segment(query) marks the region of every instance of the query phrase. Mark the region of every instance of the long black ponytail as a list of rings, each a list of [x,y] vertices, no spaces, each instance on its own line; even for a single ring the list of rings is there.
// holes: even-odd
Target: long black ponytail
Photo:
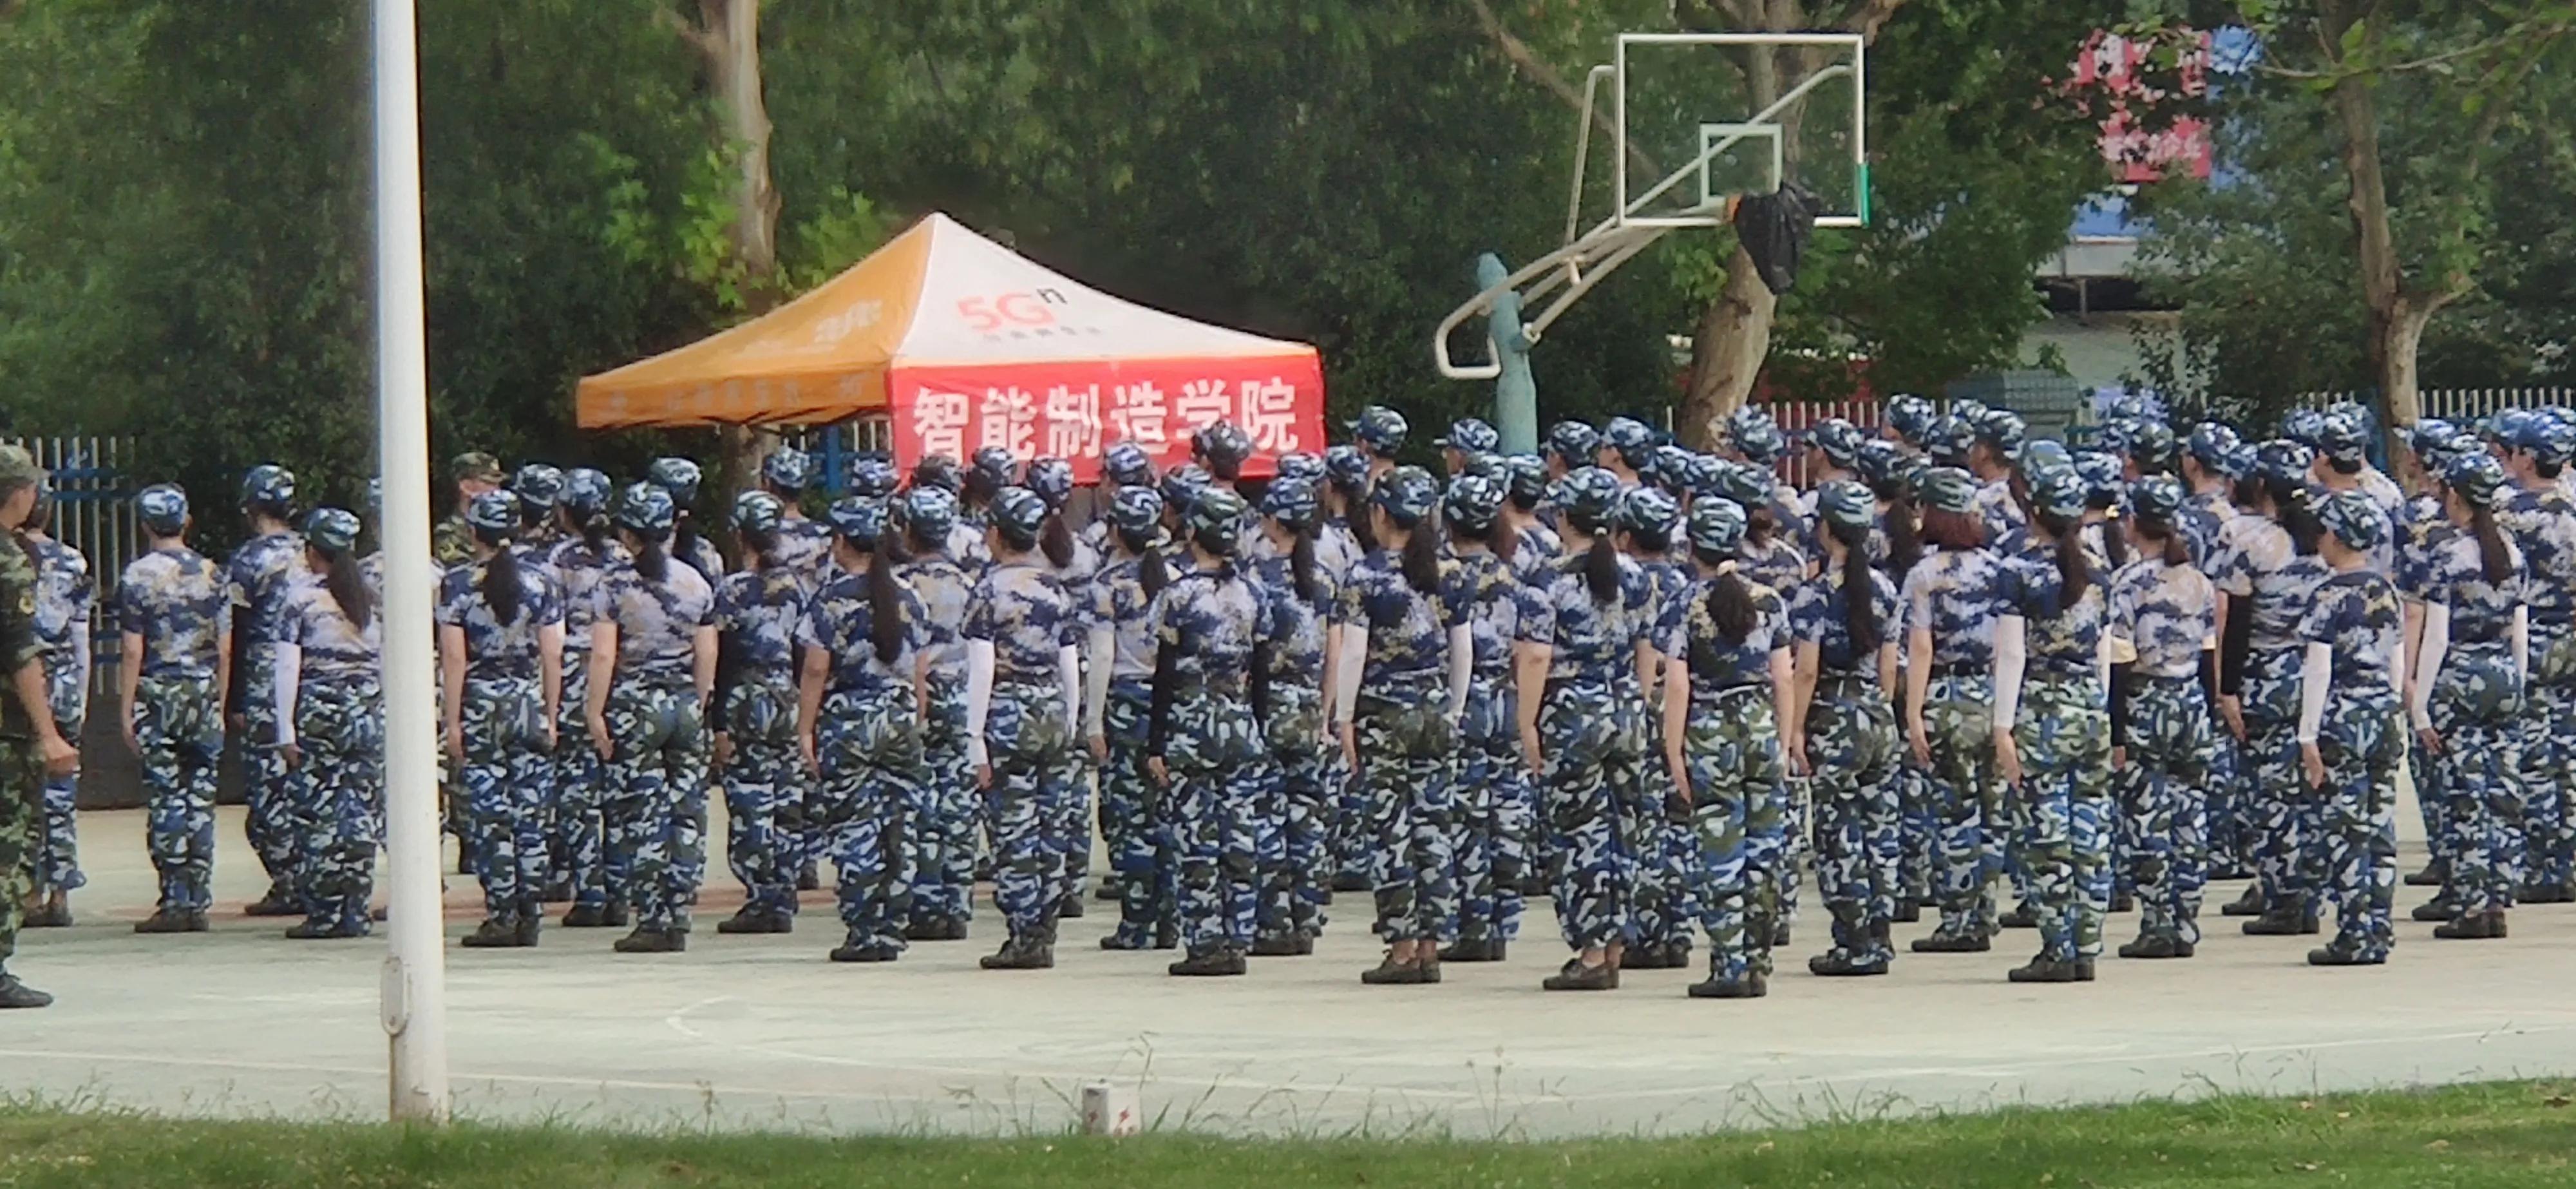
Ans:
[[[1704,605],[1721,638],[1729,645],[1740,645],[1757,625],[1757,613],[1749,585],[1732,568],[1721,571],[1712,583]],[[1694,547],[1693,553],[1701,563],[1716,567],[1734,559]],[[1692,660],[1695,666],[1706,665],[1713,673],[1717,666],[1716,657],[1711,656]]]
[[[1062,570],[1070,566],[1075,559],[1075,541],[1063,515],[1056,513],[1049,516],[1039,543],[1042,554],[1055,569]]]
[[[1826,527],[1830,535],[1846,549],[1842,572],[1845,629],[1856,657],[1865,657],[1875,652],[1883,641],[1874,598],[1873,572],[1866,556],[1867,526],[1848,526],[1828,521]]]
[[[2512,576],[2513,560],[2491,509],[2482,505],[2472,505],[2471,530],[2478,543],[2481,560],[2481,571],[2485,581],[2491,585],[2500,584]]]
[[[1293,530],[1293,542],[1290,553],[1290,569],[1294,588],[1299,598],[1309,603],[1317,602],[1322,596],[1322,589],[1316,573],[1316,551],[1314,530],[1308,528]]]
[[[2308,504],[2303,489],[2293,481],[2267,476],[2262,482],[2262,488],[2274,505],[2276,522],[2289,533],[2298,556],[2313,556],[2317,554],[2319,540],[2323,534],[2322,523]]]
[[[901,650],[907,628],[894,567],[893,547],[897,544],[897,534],[889,529],[880,535],[874,547],[866,581],[870,610],[871,637],[879,663],[892,665]]]
[[[480,591],[498,623],[506,625],[516,621],[525,595],[525,584],[519,561],[509,534],[477,532],[482,543],[495,549],[494,556],[485,563]]]
[[[2079,601],[2089,582],[2090,568],[2081,541],[2081,520],[2076,518],[2061,518],[2038,512],[2033,521],[2048,532],[2056,541],[2055,560],[2061,578],[2060,609],[2070,608]]]
[[[324,585],[343,615],[361,632],[367,629],[373,618],[373,597],[366,583],[360,566],[352,551],[322,551],[326,562]]]
[[[1411,528],[1401,556],[1401,568],[1409,586],[1418,594],[1429,596],[1438,594],[1440,579],[1439,559],[1440,545],[1439,527],[1432,519],[1426,517]]]
[[[638,575],[648,582],[658,584],[664,581],[667,575],[668,557],[663,539],[659,536],[649,537],[638,536],[633,565]]]

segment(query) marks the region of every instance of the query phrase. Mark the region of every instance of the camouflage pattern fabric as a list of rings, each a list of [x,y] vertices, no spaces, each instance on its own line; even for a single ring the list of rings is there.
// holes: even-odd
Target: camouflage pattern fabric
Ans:
[[[2438,825],[2444,834],[2438,855],[2449,860],[2448,898],[2465,914],[2510,908],[2524,878],[2526,847],[2521,759],[2524,682],[2511,657],[2510,638],[2515,610],[2530,597],[2518,553],[2511,573],[2502,582],[2487,582],[2474,536],[2456,532],[2435,543],[2423,560],[2421,594],[2427,602],[2448,608],[2450,640],[2428,699],[2431,722],[2445,745],[2420,766],[2435,774],[2430,789],[2419,783],[2418,799],[2444,803],[2447,812],[2427,815],[2428,828]]]
[[[2308,844],[2316,818],[2317,800],[2307,794],[2296,733],[2301,685],[2301,651],[2287,647],[2248,652],[2239,695],[2248,736],[2241,752],[2254,787],[2246,801],[2257,884],[2267,910],[2312,911],[2319,891],[2305,880],[2299,857]]]
[[[1068,892],[1065,856],[1057,848],[1060,836],[1050,829],[1049,805],[1057,790],[1077,780],[1080,772],[1058,682],[997,678],[986,722],[986,742],[995,780],[985,799],[994,837],[996,867],[995,900],[1014,938],[1053,942],[1058,910]]]
[[[2335,660],[2318,747],[2328,770],[2326,788],[2316,791],[2315,827],[2301,853],[2304,886],[2319,889],[2338,911],[2335,945],[2372,961],[2385,960],[2393,937],[2395,771],[2403,751],[2397,696],[2388,679],[2389,666],[2402,652],[2402,614],[2394,586],[2382,574],[2359,570],[2335,574],[2319,584],[2313,604],[2299,622],[2298,635],[2304,642],[2329,644]]]
[[[384,808],[383,711],[380,685],[371,673],[325,673],[303,679],[297,697],[297,735],[303,763],[295,821],[303,864],[298,889],[310,926],[333,928],[352,935],[368,933],[374,859],[382,837]]]
[[[1706,849],[1688,817],[1675,809],[1673,780],[1665,756],[1663,667],[1658,665],[1654,682],[1644,690],[1645,713],[1642,722],[1646,735],[1638,780],[1623,790],[1622,817],[1629,850],[1638,857],[1633,920],[1636,945],[1660,947],[1686,958],[1695,926],[1703,915],[1697,899],[1705,883]],[[1648,629],[1667,661],[1695,645],[1684,631],[1700,626],[1703,599],[1695,572],[1689,566],[1660,559],[1642,559],[1639,564],[1649,578]],[[1715,676],[1692,673],[1693,689],[1711,686]],[[1766,637],[1773,622],[1764,616]]]
[[[2042,956],[2059,961],[2098,956],[2111,887],[2110,870],[2109,727],[2102,689],[2094,679],[2036,673],[2025,685],[2014,734],[2023,774],[2014,802],[2043,945]]]
[[[433,527],[432,546],[432,560],[442,570],[473,560],[473,531],[459,512],[442,519]]]
[[[700,701],[686,679],[621,672],[605,711],[613,752],[604,766],[605,886],[612,897],[622,890],[640,928],[686,932],[704,860],[705,802],[711,742]],[[673,576],[686,571],[675,565]]]
[[[1737,685],[1693,702],[1684,741],[1684,757],[1692,784],[1691,823],[1698,842],[1697,895],[1701,923],[1709,938],[1711,977],[1730,981],[1772,973],[1771,941],[1779,913],[1777,867],[1783,852],[1781,805],[1785,772],[1768,683]]]
[[[1157,596],[1150,614],[1159,650],[1171,649],[1180,688],[1170,707],[1165,757],[1171,778],[1169,819],[1175,832],[1181,932],[1190,956],[1250,948],[1258,924],[1257,828],[1268,748],[1245,694],[1255,644],[1271,624],[1266,592],[1231,565],[1181,576]]]
[[[1943,936],[1993,934],[1997,912],[1991,884],[2003,870],[2003,842],[2007,832],[2002,785],[1996,769],[1992,737],[1993,691],[1988,673],[1933,677],[1927,690],[1924,712],[1926,737],[1932,761],[1926,776],[1926,794],[1938,829],[1935,870]]]
[[[28,899],[34,888],[34,855],[41,827],[40,795],[45,776],[40,750],[22,726],[11,722],[0,733],[0,969],[13,956]],[[0,562],[0,595],[14,584],[3,571],[16,567]],[[15,547],[7,547],[4,552],[15,553]]]
[[[545,735],[545,708],[538,680],[529,676],[468,677],[461,702],[461,725],[465,738],[465,756],[459,767],[459,784],[467,805],[488,917],[507,924],[542,914],[540,899],[550,868],[546,810],[553,767]]]
[[[976,787],[966,745],[966,667],[963,634],[975,583],[965,568],[946,554],[918,555],[901,567],[901,578],[920,601],[924,651],[929,653],[931,700],[925,742],[925,793],[928,809],[910,835],[920,852],[921,874],[911,902],[915,923],[971,918],[976,843],[983,826],[983,799]]]
[[[1519,757],[1512,648],[1530,635],[1523,626],[1537,612],[1528,610],[1540,593],[1520,581],[1510,565],[1490,552],[1463,555],[1445,576],[1458,589],[1453,600],[1467,607],[1474,655],[1454,771],[1460,829],[1453,849],[1462,915],[1458,934],[1468,940],[1512,940],[1518,933],[1529,833],[1535,809],[1526,767]]]
[[[1431,940],[1445,945],[1457,939],[1457,914],[1454,849],[1458,815],[1455,790],[1448,776],[1444,742],[1433,741],[1446,721],[1432,691],[1403,702],[1372,695],[1364,689],[1353,723],[1361,764],[1357,777],[1365,789],[1363,828],[1371,843],[1364,856],[1375,899],[1377,934],[1386,941]]]
[[[234,552],[226,572],[232,615],[239,621],[248,656],[235,656],[244,727],[240,743],[245,774],[245,834],[275,888],[291,889],[299,879],[298,834],[292,819],[304,774],[290,770],[279,751],[275,706],[274,625],[293,579],[303,571],[303,545],[299,536],[281,531],[253,538]]]
[[[1816,856],[1818,889],[1832,915],[1833,953],[1859,959],[1894,957],[1872,930],[1892,919],[1902,885],[1897,754],[1901,751],[1894,713],[1871,677],[1821,675],[1809,709],[1806,735],[1816,803]]]
[[[729,574],[718,588],[715,623],[737,654],[738,671],[716,727],[727,734],[732,750],[722,777],[728,813],[728,864],[745,889],[747,905],[785,917],[796,912],[795,884],[808,850],[796,685],[797,631],[807,612],[806,570],[775,561],[767,570]]]
[[[26,543],[38,571],[36,633],[46,647],[45,678],[57,729],[67,740],[80,741],[87,710],[89,683],[86,646],[96,588],[87,559],[76,549],[50,537],[36,537]],[[43,822],[36,859],[37,881],[40,892],[66,892],[83,887],[87,881],[77,862],[76,811],[78,776],[48,776],[43,791]]]
[[[570,886],[577,904],[600,908],[609,902],[603,875],[604,848],[602,766],[585,722],[592,634],[599,586],[610,568],[628,563],[623,547],[611,539],[594,546],[580,536],[571,536],[554,543],[545,558],[563,593],[565,638],[556,748],[549,780],[547,809],[550,865]]]
[[[1171,823],[1164,819],[1162,795],[1143,766],[1148,740],[1150,690],[1140,683],[1113,680],[1103,712],[1103,728],[1110,759],[1100,770],[1102,828],[1109,842],[1112,869],[1120,875],[1121,913],[1116,935],[1122,944],[1138,948],[1148,945],[1162,926],[1177,927],[1178,866]]]
[[[1334,747],[1323,711],[1322,683],[1328,619],[1333,601],[1330,575],[1319,560],[1313,576],[1321,599],[1309,600],[1298,593],[1289,555],[1262,560],[1254,570],[1267,615],[1264,633],[1272,645],[1268,717],[1262,728],[1268,756],[1262,767],[1253,827],[1260,893],[1256,929],[1257,938],[1316,938],[1324,927],[1332,871],[1330,834],[1334,792],[1340,787]]]
[[[2198,918],[2208,870],[2206,789],[2211,779],[2213,723],[2199,675],[2142,675],[2135,678],[2127,702],[2127,768],[2117,775],[2138,844],[2131,852],[2132,878],[2141,913],[2141,935],[2197,944],[2201,937]]]
[[[2517,755],[2523,790],[2528,882],[2553,887],[2576,886],[2576,799],[2567,795],[2567,773],[2576,766],[2576,500],[2570,499],[2561,486],[2515,492],[2499,507],[2496,518],[2522,551],[2528,576],[2530,683],[2520,721]]]
[[[836,867],[838,907],[851,946],[895,950],[905,948],[904,932],[913,915],[914,890],[923,873],[911,826],[930,810],[922,778],[925,767],[920,713],[909,685],[887,682],[870,687],[849,687],[828,694],[816,729],[821,777],[809,793],[808,820]]]
[[[146,800],[149,850],[159,878],[161,910],[203,912],[211,907],[210,879],[214,855],[213,816],[218,761],[223,747],[222,693],[213,685],[222,641],[230,633],[232,612],[220,567],[191,550],[175,546],[155,550],[129,563],[117,586],[116,617],[123,631],[142,637],[144,648],[134,721]]]

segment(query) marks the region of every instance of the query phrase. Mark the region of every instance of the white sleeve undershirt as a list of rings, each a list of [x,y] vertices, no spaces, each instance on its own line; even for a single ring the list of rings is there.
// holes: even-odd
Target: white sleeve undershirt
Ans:
[[[1453,725],[1461,720],[1467,703],[1473,663],[1472,627],[1462,624],[1450,629],[1448,635],[1448,687],[1446,701],[1446,716]]]
[[[277,723],[277,747],[291,746],[297,742],[296,715],[300,682],[301,650],[299,645],[282,643],[274,646],[274,682],[271,690]]]
[[[1335,693],[1334,716],[1336,725],[1348,725],[1353,721],[1356,701],[1367,651],[1368,630],[1362,625],[1347,624],[1342,628],[1340,657],[1335,676]]]
[[[2026,620],[2020,615],[2005,615],[1998,619],[1994,632],[1994,730],[2009,731],[2017,725],[2017,712],[2026,663]]]
[[[2332,645],[2320,642],[2311,642],[2306,647],[2302,672],[2301,707],[2296,739],[2300,744],[2314,744],[2317,740],[2321,727],[2333,670]]]
[[[971,764],[980,768],[990,763],[984,735],[989,713],[995,673],[995,648],[990,640],[972,640],[968,642],[967,747]]]
[[[2419,729],[2429,726],[2429,698],[2447,651],[2449,632],[2450,609],[2447,603],[2427,602],[2425,607],[2422,631],[2414,674],[2414,691],[2408,705],[2410,721]]]

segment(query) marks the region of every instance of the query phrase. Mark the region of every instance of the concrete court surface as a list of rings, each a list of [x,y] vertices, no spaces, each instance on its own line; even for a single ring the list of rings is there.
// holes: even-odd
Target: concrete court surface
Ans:
[[[1546,995],[1536,985],[1563,957],[1542,901],[1506,965],[1450,966],[1440,987],[1363,988],[1355,975],[1376,959],[1363,897],[1346,895],[1317,957],[1259,960],[1249,978],[1197,981],[1164,976],[1166,956],[1099,952],[1107,907],[1068,925],[1053,972],[980,972],[999,922],[980,906],[973,942],[917,946],[896,966],[829,965],[837,924],[819,895],[792,937],[724,938],[712,926],[740,897],[719,862],[688,954],[626,958],[609,953],[610,932],[550,929],[538,951],[448,951],[455,1101],[468,1117],[646,1127],[1013,1133],[1067,1128],[1081,1084],[1100,1079],[1138,1087],[1149,1121],[1228,1133],[1447,1133],[1471,1137],[1660,1132],[1925,1111],[2243,1091],[2291,1093],[2576,1071],[2576,906],[2523,909],[2507,942],[2434,942],[2426,925],[2403,924],[2394,963],[2378,970],[2316,970],[2301,961],[2312,939],[2245,938],[2218,920],[2196,960],[2103,963],[2099,983],[2020,989],[2002,981],[2036,936],[2017,931],[1988,956],[1903,956],[1891,977],[1826,981],[1803,973],[1821,935],[1812,907],[1765,1001],[1688,1001],[1681,991],[1699,972],[1637,972],[1614,994]],[[292,943],[237,910],[259,888],[234,809],[222,812],[217,930],[210,935],[140,938],[129,931],[152,899],[138,813],[85,814],[79,926],[27,934],[14,970],[61,997],[54,1009],[0,1015],[0,1092],[200,1114],[381,1118],[386,1047],[375,1010],[382,942]],[[449,932],[460,935],[480,911],[469,880],[450,878]],[[2135,917],[2118,917],[2112,941],[2133,935]]]

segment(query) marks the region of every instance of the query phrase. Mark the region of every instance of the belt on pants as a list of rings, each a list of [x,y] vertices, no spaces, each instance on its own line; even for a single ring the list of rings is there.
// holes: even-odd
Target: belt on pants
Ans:
[[[1935,664],[1928,666],[1927,675],[1933,679],[1942,679],[1980,677],[1986,676],[1989,672],[1989,666],[1979,663],[1961,663]]]

